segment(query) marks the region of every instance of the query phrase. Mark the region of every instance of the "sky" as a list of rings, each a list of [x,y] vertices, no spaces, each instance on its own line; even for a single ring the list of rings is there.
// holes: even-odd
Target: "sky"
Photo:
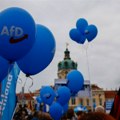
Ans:
[[[68,49],[70,50],[71,59],[78,63],[78,69],[83,75],[85,80],[90,79],[91,83],[96,84],[102,88],[107,89],[114,89],[119,88],[120,84],[120,28],[120,9],[119,4],[120,6],[120,1],[118,0],[62,0],[0,0],[0,11],[1,11],[9,7],[19,7],[24,9],[28,11],[32,16],[37,24],[41,24],[49,28],[53,34],[56,42],[56,50],[55,55],[52,61],[48,67],[37,75],[31,76],[33,80],[33,84],[31,88],[30,87],[32,83],[32,79],[26,79],[24,73],[20,73],[19,77],[22,81],[18,80],[17,85],[17,90],[18,94],[21,90],[26,80],[25,90],[27,92],[29,88],[31,91],[36,91],[34,90],[40,89],[41,86],[46,85],[53,85],[54,81],[57,77],[57,70],[58,70],[57,66],[58,62],[63,60],[64,54],[66,47],[66,43],[69,43]],[[70,39],[69,35],[69,31],[76,26],[76,21],[80,18],[85,18],[89,24],[93,24],[97,26],[98,30],[98,34],[96,38],[92,41],[88,43],[87,42],[83,45],[75,42]],[[87,55],[86,53],[87,50]],[[89,67],[89,72],[88,70]]]

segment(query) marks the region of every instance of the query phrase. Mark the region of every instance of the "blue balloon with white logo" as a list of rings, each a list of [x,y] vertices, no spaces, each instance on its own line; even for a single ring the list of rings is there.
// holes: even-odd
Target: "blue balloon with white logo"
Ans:
[[[8,62],[10,61],[8,61],[2,57],[0,55],[0,67],[1,65],[0,70],[0,83],[6,76],[7,78],[7,76],[10,72],[13,67],[13,65]]]
[[[94,25],[90,25],[86,27],[85,32],[85,37],[87,38],[88,42],[91,42],[97,35],[98,31],[96,26]]]
[[[86,39],[86,37],[77,29],[74,28],[70,30],[69,35],[72,40],[80,44],[84,44],[84,43]]]
[[[62,106],[69,102],[70,96],[71,96],[70,89],[69,88],[65,86],[62,86],[58,88],[57,93],[56,101],[62,105]]]
[[[51,105],[52,104],[54,100],[56,95],[55,94],[54,90],[49,86],[43,86],[45,87],[41,88],[40,92],[40,96],[42,100],[45,104]]]
[[[60,120],[61,116],[62,118],[63,112],[63,108],[59,103],[55,102],[50,106],[49,112],[51,116],[54,120]]]
[[[36,25],[37,32],[36,33],[36,39],[35,43],[33,47],[28,54],[21,59],[17,61],[17,63],[22,72],[23,72],[28,75],[34,75],[42,71],[43,70],[51,63],[55,53],[56,46],[54,37],[51,31],[46,27],[42,25],[38,25],[40,24]]]
[[[29,52],[33,45],[35,41],[35,35],[36,31],[35,24],[33,17],[25,10],[21,8],[15,7],[10,7],[12,8],[8,8],[2,11],[1,10],[0,17],[0,55],[10,61],[15,61],[21,58]]]
[[[74,95],[75,94],[80,90],[82,89],[84,83],[84,79],[82,73],[77,70],[73,70],[68,73],[66,79],[67,77],[67,86],[70,90],[72,95],[73,94]]]
[[[76,25],[77,29],[84,35],[84,32],[86,28],[88,25],[88,23],[86,19],[82,18],[81,18],[77,20]]]

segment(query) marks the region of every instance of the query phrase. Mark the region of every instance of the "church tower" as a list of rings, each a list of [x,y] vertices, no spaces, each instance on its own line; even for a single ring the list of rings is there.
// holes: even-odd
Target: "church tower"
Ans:
[[[66,76],[68,72],[74,69],[77,69],[77,63],[72,60],[71,61],[70,52],[66,46],[66,50],[64,52],[64,59],[58,63],[58,71],[57,76],[58,74],[58,79],[66,79]]]

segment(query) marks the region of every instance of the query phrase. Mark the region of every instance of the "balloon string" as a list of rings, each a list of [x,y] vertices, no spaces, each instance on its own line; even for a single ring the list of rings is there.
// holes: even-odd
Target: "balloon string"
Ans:
[[[17,82],[20,84],[24,83],[23,82],[21,78],[19,76]]]
[[[27,80],[27,76],[23,86],[25,89],[25,87]]]
[[[29,76],[29,78],[30,78],[32,82],[28,89],[30,97],[33,98],[32,93],[30,89],[33,85],[33,78]]]
[[[91,80],[90,73],[89,61],[88,54],[88,45],[86,48],[86,57],[87,67],[88,75],[88,79]]]
[[[92,112],[93,110],[93,106],[92,93],[92,86],[91,82],[90,69],[89,64],[88,53],[87,49],[88,51],[88,47],[89,43],[86,47],[86,56],[87,68],[88,74],[88,78],[90,82],[90,96],[91,106]]]
[[[23,86],[22,87],[22,93],[21,91],[22,99],[22,106],[24,106],[25,100],[25,95],[24,97],[26,83],[27,81],[27,77],[26,79]],[[18,79],[22,81],[22,79],[20,78]],[[22,84],[22,83],[21,82],[21,84]]]

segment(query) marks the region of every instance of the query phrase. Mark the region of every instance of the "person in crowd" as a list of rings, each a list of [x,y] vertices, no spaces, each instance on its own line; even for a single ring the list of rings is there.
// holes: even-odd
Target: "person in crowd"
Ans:
[[[101,112],[105,113],[105,110],[103,106],[98,106],[95,108],[95,112]]]
[[[67,112],[67,120],[77,120],[77,117],[76,117],[73,109],[71,108],[69,108]]]
[[[38,114],[38,119],[41,120],[52,120],[52,119],[49,113],[39,111]]]
[[[21,104],[20,104],[18,109],[14,115],[13,120],[26,120],[28,116],[28,112],[26,108],[26,106],[22,107]]]
[[[78,111],[77,113],[76,111],[77,119],[80,120],[80,118],[86,113],[82,111]]]
[[[115,120],[113,117],[105,113],[101,112],[91,112],[89,113],[84,114],[86,115],[81,116],[80,120]]]

